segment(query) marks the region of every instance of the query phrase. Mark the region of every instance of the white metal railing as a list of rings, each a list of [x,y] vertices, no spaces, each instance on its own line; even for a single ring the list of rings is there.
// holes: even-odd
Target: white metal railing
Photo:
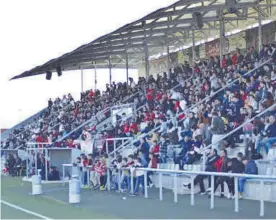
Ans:
[[[145,135],[149,135],[153,133],[155,131],[161,128],[161,126],[157,126],[159,127],[153,129],[146,134],[142,134],[134,138],[134,139],[131,143],[127,142],[124,142],[126,143],[121,145],[115,150],[118,151],[122,149],[128,145],[131,145],[137,141],[137,139],[138,139],[145,136]],[[179,87],[180,86],[182,85],[180,84],[177,85],[173,87],[174,88],[168,89],[171,91]],[[187,82],[193,78],[195,76],[192,76],[190,77],[183,82]],[[135,111],[137,112],[140,108]],[[113,151],[112,153],[114,153]]]
[[[149,191],[147,187],[147,172],[152,172],[158,174],[159,190],[159,200],[162,201],[163,199],[163,174],[171,174],[173,177],[173,184],[174,202],[177,203],[178,201],[178,192],[177,183],[179,175],[185,176],[190,178],[191,182],[190,198],[190,205],[193,206],[195,205],[195,191],[194,178],[198,175],[211,176],[211,184],[210,209],[215,209],[215,200],[214,198],[215,194],[214,190],[215,182],[215,177],[227,177],[234,178],[234,212],[239,212],[239,205],[238,178],[244,178],[253,179],[260,182],[260,192],[261,190],[259,201],[260,199],[260,217],[264,216],[264,183],[269,181],[270,182],[272,181],[276,183],[276,176],[259,175],[230,173],[212,172],[193,171],[189,171],[177,170],[179,171],[164,169],[142,168],[120,168],[116,167],[121,171],[126,170],[130,170],[130,189],[131,193],[134,193],[134,171],[139,170],[144,172],[144,197],[147,198],[149,197]],[[106,186],[109,192],[111,189],[111,179],[110,172],[107,172],[107,181]],[[65,184],[65,167],[73,167],[73,164],[63,164],[62,176],[63,176],[62,182]],[[93,166],[88,166],[86,170],[87,174],[88,185],[89,187],[89,180],[90,170]],[[119,191],[121,191],[121,174],[119,171],[118,176],[118,183]],[[109,170],[113,169],[112,167],[107,169]]]
[[[234,80],[218,90],[209,96],[206,97],[200,101],[195,104],[191,106],[186,109],[185,108],[185,112],[187,112],[193,109],[199,105],[210,99],[220,92],[221,92],[233,84],[239,81],[241,79],[239,78],[238,78]],[[133,145],[138,139],[145,136],[150,135],[156,131],[161,128],[162,125],[159,126],[153,129],[147,133],[145,134],[141,134],[141,135],[136,137],[129,145]],[[254,72],[261,67],[265,65],[271,61],[273,60],[271,58],[269,59],[263,63],[254,68],[253,70],[249,71],[242,76],[240,77],[244,77]],[[166,122],[167,124],[173,121],[173,119],[171,119]],[[185,117],[178,121],[178,122],[182,122],[186,117]],[[175,116],[178,117],[181,115],[179,114]],[[124,147],[126,146],[121,146],[120,149]],[[190,78],[187,80],[188,81]],[[118,149],[119,151],[119,148]]]
[[[109,156],[110,155],[114,153],[114,157],[116,157],[116,151],[117,153],[116,146],[117,141],[123,142],[122,143],[123,145],[125,141],[128,141],[133,139],[133,137],[126,137],[124,138],[109,138],[105,139],[106,152]],[[113,150],[109,155],[108,142],[110,141],[114,142],[113,143]]]
[[[219,137],[216,143],[214,143],[210,144],[202,149],[200,150],[203,154],[203,168],[205,171],[206,154],[206,150],[210,148],[213,145],[218,143],[223,140],[229,136],[233,134],[240,129],[241,129],[247,124],[253,121],[254,121],[255,118],[259,117],[268,112],[271,111],[276,108],[276,103],[273,104],[273,105],[266,109],[250,119],[249,119],[233,130],[226,134],[220,138]]]

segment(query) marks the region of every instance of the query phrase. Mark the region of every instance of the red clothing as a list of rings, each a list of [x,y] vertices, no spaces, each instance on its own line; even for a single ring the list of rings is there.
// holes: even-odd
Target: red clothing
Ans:
[[[84,167],[88,166],[89,161],[87,160],[83,160],[83,162],[82,162]]]
[[[154,146],[154,147],[152,151],[153,154],[158,154],[160,150],[160,146],[158,145]]]
[[[182,112],[178,117],[178,119],[179,121],[183,119],[185,116],[184,112],[183,114]]]
[[[89,95],[91,96],[89,97],[94,97],[95,92],[94,94],[93,90],[91,90]]]
[[[76,118],[78,114],[78,108],[76,108],[75,110],[74,108],[74,114]]]
[[[222,157],[220,157],[214,164],[215,168],[216,166],[217,172],[220,172],[222,166],[224,162],[224,158]]]
[[[123,129],[124,133],[129,133],[130,131],[130,127],[128,123],[125,124]]]
[[[35,141],[37,142],[35,143],[40,143],[47,142],[47,140],[45,140],[42,136],[37,136],[39,137],[36,137]],[[42,148],[44,146],[40,144],[40,145],[37,146],[40,148]]]
[[[177,109],[181,108],[180,107],[180,101],[177,101],[174,106],[174,110],[177,111]]]
[[[94,170],[101,176],[104,174],[105,170],[105,165],[100,162],[99,161],[96,165],[95,163]]]
[[[147,89],[146,92],[148,101],[149,100],[153,100],[154,98],[154,90],[152,89]]]
[[[149,168],[157,168],[157,164],[158,160],[156,157],[152,157],[151,162],[151,167]]]
[[[235,65],[237,64],[238,58],[237,54],[235,53],[232,57],[232,64]]]
[[[129,130],[130,128],[130,132],[131,130],[135,135],[138,131],[138,127],[136,123],[135,122],[131,124]]]
[[[162,98],[163,94],[162,93],[158,93],[156,97],[157,101],[160,101]]]
[[[225,68],[227,64],[227,60],[228,59],[224,58],[222,60],[222,68]]]

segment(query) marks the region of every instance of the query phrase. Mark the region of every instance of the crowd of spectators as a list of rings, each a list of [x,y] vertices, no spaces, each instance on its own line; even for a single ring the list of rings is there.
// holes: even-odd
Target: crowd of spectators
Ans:
[[[274,104],[276,97],[275,89],[276,71],[274,58],[260,68],[255,68],[270,59],[275,50],[275,45],[264,45],[262,52],[258,53],[253,48],[249,48],[243,56],[238,48],[232,56],[228,55],[223,58],[228,62],[223,61],[221,66],[218,58],[211,58],[207,61],[197,62],[193,68],[187,64],[178,71],[170,72],[170,78],[165,74],[156,78],[151,77],[147,80],[143,80],[145,92],[140,99],[146,102],[146,106],[141,109],[132,118],[122,119],[120,122],[101,132],[100,138],[127,137],[135,138],[131,143],[134,148],[133,154],[126,157],[120,155],[115,159],[109,159],[110,163],[106,165],[105,149],[109,148],[109,152],[113,152],[113,142],[109,141],[107,147],[104,142],[100,152],[94,152],[90,156],[91,161],[95,160],[91,169],[94,176],[93,185],[97,188],[105,189],[107,166],[115,166],[111,178],[114,190],[118,190],[119,183],[122,189],[129,192],[130,188],[129,170],[121,172],[118,168],[125,167],[129,168],[146,167],[156,168],[158,163],[175,162],[182,170],[185,164],[191,164],[200,159],[202,155],[202,150],[211,145],[205,171],[257,174],[258,172],[254,160],[262,158],[261,151],[263,145],[266,155],[269,149],[276,143],[275,107],[259,117],[255,117]],[[237,143],[243,142],[242,137],[247,137],[245,156],[240,152],[236,158],[228,158],[226,148],[235,148]],[[216,188],[221,184],[221,192],[223,197],[223,181],[228,184],[230,193],[233,197],[233,179],[226,178],[216,178],[215,183]],[[134,189],[134,195],[138,195],[139,184],[144,188],[143,172],[137,170]],[[160,82],[180,82],[179,86],[172,90],[164,89]],[[230,135],[222,141],[219,141],[224,135],[251,119],[255,119]],[[200,183],[201,193],[206,193],[202,181],[205,177],[200,176],[195,179],[196,183]],[[239,179],[239,192],[242,194],[246,178]],[[119,171],[120,175],[120,182],[117,176]],[[149,176],[148,183],[152,183]],[[192,76],[190,79],[186,76]]]
[[[208,60],[196,62],[192,67],[187,63],[175,69],[168,74],[158,75],[155,79],[152,75],[147,79],[140,77],[137,83],[131,80],[129,84],[117,84],[107,85],[106,90],[102,95],[97,91],[89,91],[81,95],[81,100],[76,102],[68,95],[49,103],[47,111],[35,122],[38,133],[28,128],[29,135],[27,139],[39,142],[56,142],[55,147],[77,147],[79,143],[77,139],[85,140],[94,138],[101,141],[100,148],[91,142],[89,157],[82,155],[75,164],[80,164],[83,169],[88,165],[92,165],[92,181],[95,188],[105,189],[107,168],[106,157],[114,168],[112,172],[114,189],[118,190],[118,184],[122,184],[122,189],[129,191],[129,173],[123,171],[122,183],[115,179],[116,173],[121,172],[117,167],[126,167],[130,168],[145,167],[157,168],[157,163],[171,162],[179,164],[179,169],[183,169],[185,164],[192,164],[201,159],[203,149],[212,144],[211,157],[221,158],[213,161],[208,158],[208,167],[219,172],[227,172],[238,161],[226,160],[226,148],[235,148],[237,143],[242,142],[241,136],[247,137],[246,155],[237,157],[246,165],[252,164],[251,159],[258,159],[262,157],[261,150],[263,146],[266,154],[276,141],[275,108],[258,117],[255,116],[275,104],[276,94],[275,86],[276,76],[276,67],[274,58],[260,68],[254,69],[270,59],[275,51],[275,44],[270,45],[264,45],[262,50],[258,54],[254,48],[249,48],[244,55],[238,48],[233,54],[225,55],[221,63],[218,57],[212,57]],[[134,102],[138,111],[130,117],[123,114],[118,116],[115,124],[109,124],[103,129],[98,130],[95,126],[99,121],[89,124],[82,130],[78,129],[61,142],[57,141],[99,112],[110,106],[122,103],[122,100],[136,94],[129,102]],[[130,144],[134,149],[133,154],[126,158],[120,155],[113,160],[106,153],[114,151],[113,141],[108,141],[106,146],[105,138],[130,137],[134,139]],[[142,171],[136,171],[136,175],[134,195],[138,193],[139,185],[144,186]],[[230,135],[222,141],[219,141],[223,136],[249,120],[255,119]],[[216,187],[225,181],[229,184],[230,192],[233,192],[232,181],[219,178],[216,181]],[[102,121],[110,116],[110,112],[102,117]],[[58,129],[52,129],[54,123],[58,123]],[[202,178],[198,177],[197,181],[201,183]],[[243,191],[242,182],[239,190]],[[221,151],[220,157],[216,154]],[[201,188],[202,194],[206,191]],[[246,168],[241,172],[247,172]],[[117,142],[119,148],[121,143]]]

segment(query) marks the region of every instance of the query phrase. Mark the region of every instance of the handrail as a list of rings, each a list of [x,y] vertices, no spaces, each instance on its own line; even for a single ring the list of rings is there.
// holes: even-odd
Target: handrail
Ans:
[[[238,81],[241,78],[237,78],[212,94],[211,95],[206,97],[202,100],[186,109],[185,111],[187,112],[201,104],[207,100],[208,100],[217,94],[222,91],[226,88],[230,86],[234,83]],[[144,137],[148,135],[150,135],[163,126],[161,125],[157,127],[148,132],[148,133],[140,135],[139,137],[135,137],[133,141],[130,144],[130,145],[135,143],[139,138]],[[251,73],[255,71],[266,64],[272,60],[271,58],[268,60],[257,67],[256,67],[252,70],[243,75],[242,77],[244,77]],[[170,120],[166,122],[166,124],[170,123],[174,119],[170,119]],[[185,118],[185,117],[178,121],[179,122],[183,121]],[[121,146],[117,148],[117,150],[122,148]],[[179,114],[175,116],[177,117],[181,114]]]
[[[116,147],[116,151],[120,150],[124,147],[128,146],[128,144],[130,145],[136,142],[137,138],[138,140],[138,137],[134,137],[134,140],[130,143],[128,143],[128,141],[124,143],[117,148]],[[169,90],[171,91],[179,87],[180,86],[182,85],[180,83],[178,84],[177,85],[170,89]],[[192,76],[187,79],[183,81],[186,82],[187,82],[193,78],[195,76]],[[160,129],[162,127],[160,126],[154,129],[147,133],[150,134],[151,134],[150,132],[154,130]],[[139,137],[139,138],[142,137],[143,137],[147,134],[141,134]],[[110,153],[111,154],[115,153],[115,152],[115,150]]]
[[[71,131],[67,134],[62,137],[55,142],[59,142],[63,140],[72,134],[76,131],[88,124],[94,120],[98,115],[103,114],[107,112],[107,110],[111,110],[109,109],[110,107],[107,108],[97,113],[96,115],[91,117],[92,118],[83,123],[73,130]]]
[[[273,104],[273,105],[261,112],[252,118],[246,121],[240,125],[236,128],[231,131],[223,136],[223,137],[218,138],[217,142],[215,143],[217,143],[223,140],[227,137],[231,135],[237,131],[242,128],[247,124],[253,121],[254,121],[255,118],[259,117],[268,112],[274,109],[275,107],[276,109],[276,103]],[[205,154],[206,150],[210,148],[214,144],[209,144],[209,145],[201,149],[200,150],[201,153],[203,153],[203,166],[205,166],[206,159],[206,155]]]

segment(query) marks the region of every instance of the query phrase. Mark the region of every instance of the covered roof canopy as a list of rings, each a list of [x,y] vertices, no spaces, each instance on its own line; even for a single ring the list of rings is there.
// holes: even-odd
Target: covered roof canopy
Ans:
[[[138,20],[124,26],[112,32],[59,57],[51,60],[42,65],[36,67],[12,78],[15,79],[42,74],[49,70],[56,71],[56,67],[60,66],[63,71],[80,69],[103,68],[109,68],[109,60],[112,68],[124,68],[127,59],[130,68],[137,68],[139,63],[145,59],[145,47],[147,46],[149,54],[152,55],[166,52],[168,44],[171,51],[184,46],[192,44],[192,35],[191,31],[194,30],[195,38],[197,40],[207,39],[209,37],[214,37],[219,35],[220,25],[220,21],[223,20],[225,25],[225,32],[235,29],[242,28],[251,24],[255,23],[258,18],[258,7],[261,8],[262,19],[266,19],[276,14],[273,10],[276,2],[275,0],[238,0],[234,7],[236,8],[235,13],[228,13],[228,9],[234,6],[226,4],[227,0],[181,0],[169,6],[158,10]],[[193,15],[194,12],[200,12],[203,17],[203,28],[197,29]]]

